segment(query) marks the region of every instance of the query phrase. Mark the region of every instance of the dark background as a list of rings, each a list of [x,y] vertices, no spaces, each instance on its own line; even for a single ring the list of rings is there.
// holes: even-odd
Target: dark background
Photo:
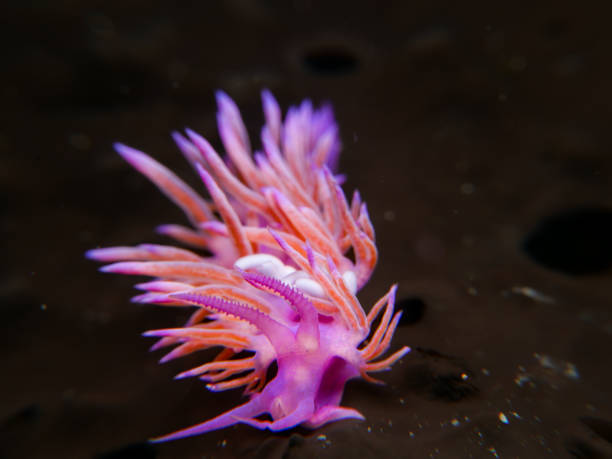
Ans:
[[[0,200],[2,240],[2,275],[0,284],[0,457],[164,458],[185,457],[612,457],[611,342],[612,182],[610,23],[604,2],[523,2],[392,1],[375,3],[254,0],[217,2],[73,1],[4,2],[0,12],[2,64],[0,87]],[[184,222],[180,212],[110,149],[117,139],[149,153],[201,189],[168,134],[189,125],[220,147],[215,124],[214,90],[223,88],[240,106],[255,146],[262,121],[259,93],[265,86],[274,92],[284,109],[304,98],[334,104],[344,144],[341,168],[349,177],[345,189],[359,188],[367,202],[377,233],[381,257],[375,276],[359,296],[366,310],[394,282],[399,282],[399,303],[406,313],[393,343],[413,346],[413,352],[382,377],[389,383],[381,388],[358,381],[349,383],[344,400],[368,419],[333,423],[313,432],[301,428],[276,434],[241,426],[152,447],[144,440],[213,417],[239,402],[240,392],[209,394],[198,380],[171,381],[174,374],[201,360],[197,357],[159,366],[143,330],[182,324],[187,312],[129,304],[134,279],[99,274],[82,252],[97,246],[166,241],[152,230],[160,223]]]

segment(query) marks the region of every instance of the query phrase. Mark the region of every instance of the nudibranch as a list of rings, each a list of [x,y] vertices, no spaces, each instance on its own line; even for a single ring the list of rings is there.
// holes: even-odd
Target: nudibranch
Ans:
[[[377,261],[374,231],[366,206],[356,191],[349,204],[340,186],[344,178],[336,173],[340,145],[337,126],[330,106],[315,109],[308,100],[288,110],[283,123],[281,109],[269,91],[262,91],[265,124],[261,132],[262,150],[252,153],[249,138],[237,106],[224,92],[217,92],[217,126],[227,157],[222,159],[207,140],[187,128],[185,136],[175,131],[172,136],[185,157],[198,173],[210,197],[206,200],[167,168],[143,152],[118,143],[114,148],[127,162],[144,175],[185,212],[192,226],[162,225],[157,231],[177,241],[182,247],[154,244],[101,248],[87,251],[88,258],[111,263],[100,269],[104,272],[149,276],[155,279],[135,286],[143,292],[133,298],[133,302],[196,308],[184,327],[150,330],[143,335],[159,338],[153,349],[176,345],[160,362],[164,362],[207,348],[222,348],[213,360],[177,375],[177,378],[198,377],[211,392],[243,387],[250,400],[212,419],[152,440],[163,441],[199,434],[241,423],[275,432],[301,425],[312,428],[344,418],[364,419],[360,411],[339,405],[347,380],[359,377],[379,384],[369,373],[384,371],[411,350],[405,346],[385,358],[402,312],[394,312],[395,284],[366,314],[355,294],[369,279]],[[266,382],[268,369],[276,361],[277,375]],[[377,327],[372,323],[380,316]]]

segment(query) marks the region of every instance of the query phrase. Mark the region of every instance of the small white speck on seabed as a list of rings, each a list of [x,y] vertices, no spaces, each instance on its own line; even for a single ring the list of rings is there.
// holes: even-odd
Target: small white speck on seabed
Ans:
[[[533,355],[543,368],[549,369],[562,374],[568,378],[573,379],[579,379],[580,375],[578,370],[576,366],[572,362],[555,359],[547,355],[535,353]]]
[[[552,297],[547,295],[531,287],[527,286],[513,286],[510,290],[511,293],[524,296],[534,300],[534,301],[547,304],[553,304],[557,301]]]
[[[321,446],[323,447],[321,448],[325,448],[331,445],[331,441],[329,440],[325,434],[321,434],[316,437],[318,441],[322,442]]]
[[[532,387],[535,387],[535,383],[531,382],[531,378],[528,374],[524,373],[519,373],[514,379],[515,384],[520,387],[523,387],[526,383],[530,382]]]
[[[580,376],[576,367],[573,363],[569,362],[565,362],[565,368],[563,372],[566,377],[573,379],[579,379]]]

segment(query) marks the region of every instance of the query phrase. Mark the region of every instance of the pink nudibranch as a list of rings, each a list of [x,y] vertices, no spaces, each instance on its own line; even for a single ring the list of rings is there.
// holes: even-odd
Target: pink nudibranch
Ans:
[[[223,160],[205,139],[187,128],[187,138],[176,132],[172,135],[180,150],[198,173],[211,199],[204,199],[168,169],[144,153],[121,144],[114,145],[119,154],[181,208],[193,226],[163,225],[157,230],[191,249],[151,244],[88,250],[87,257],[110,264],[100,269],[105,272],[150,276],[156,279],[135,286],[143,292],[132,301],[168,306],[197,307],[184,327],[148,331],[143,335],[160,338],[152,349],[176,345],[161,362],[213,347],[223,348],[214,360],[179,374],[177,378],[198,376],[212,392],[244,386],[249,401],[205,422],[152,440],[166,441],[207,432],[239,423],[276,431],[303,425],[313,429],[333,420],[364,417],[355,409],[339,406],[347,380],[358,377],[378,383],[369,373],[384,371],[411,350],[405,346],[385,358],[376,361],[387,352],[402,312],[394,312],[395,285],[365,314],[355,294],[367,282],[378,260],[374,232],[365,204],[357,191],[349,204],[334,173],[340,148],[338,130],[330,106],[314,109],[309,100],[289,109],[283,123],[278,103],[267,90],[262,93],[265,122],[261,135],[263,151],[252,153],[249,139],[237,106],[224,92],[217,92],[219,134],[228,157]],[[277,362],[277,375],[266,382],[266,372],[273,362]],[[379,324],[371,331],[373,321],[382,313]],[[273,421],[257,419],[267,413]],[[204,248],[210,255],[198,254]],[[353,258],[346,256],[352,248]]]

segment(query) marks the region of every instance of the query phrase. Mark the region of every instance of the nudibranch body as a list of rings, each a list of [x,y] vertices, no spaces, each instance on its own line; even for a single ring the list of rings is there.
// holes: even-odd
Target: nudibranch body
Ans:
[[[224,93],[217,93],[219,132],[228,157],[223,160],[206,140],[191,130],[172,135],[181,151],[200,176],[211,200],[206,200],[163,165],[141,152],[121,144],[114,145],[120,155],[184,210],[193,227],[162,225],[157,230],[191,249],[163,245],[145,244],[133,247],[113,247],[90,250],[87,257],[110,264],[100,269],[105,272],[150,276],[156,279],[135,286],[145,292],[133,298],[133,302],[196,308],[184,327],[148,331],[143,335],[161,338],[152,349],[176,345],[161,361],[166,361],[207,348],[223,348],[213,360],[179,374],[177,378],[198,376],[213,392],[244,386],[249,401],[206,422],[154,439],[162,441],[198,434],[241,423],[277,431],[300,425],[315,428],[333,420],[364,417],[355,409],[339,406],[347,380],[358,377],[377,383],[368,373],[386,370],[410,350],[405,346],[384,359],[402,312],[394,313],[395,285],[365,314],[355,294],[367,282],[377,261],[374,231],[365,205],[356,191],[349,205],[340,186],[342,176],[334,175],[340,147],[337,127],[330,107],[314,109],[309,101],[289,109],[283,122],[278,104],[268,91],[262,92],[265,123],[261,135],[263,151],[252,154],[247,132],[235,103]],[[276,361],[277,375],[266,382],[267,369]],[[373,321],[382,313],[379,324],[371,331]],[[266,413],[272,421],[260,419]],[[209,255],[197,253],[204,248]]]

